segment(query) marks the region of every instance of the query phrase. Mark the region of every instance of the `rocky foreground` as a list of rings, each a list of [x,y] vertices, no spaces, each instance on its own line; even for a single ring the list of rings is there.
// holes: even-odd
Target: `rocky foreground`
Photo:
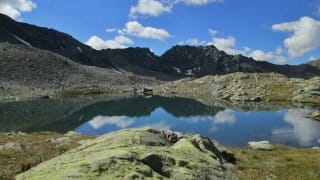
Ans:
[[[154,176],[154,179],[169,179],[166,175],[173,178],[173,174],[181,173],[183,175],[176,179],[200,179],[198,178],[188,178],[188,176],[199,175],[205,176],[211,173],[216,173],[212,177],[216,179],[226,178],[251,179],[320,179],[320,153],[319,148],[306,149],[287,147],[280,145],[271,145],[266,142],[255,142],[253,147],[229,148],[233,155],[216,143],[198,135],[189,135],[173,134],[169,131],[162,132],[148,129],[125,130],[98,137],[85,136],[75,132],[69,132],[65,134],[59,134],[50,132],[28,133],[0,133],[0,179],[14,179],[16,174],[18,179],[44,179],[36,176],[52,176],[47,179],[56,179],[67,174],[73,176],[84,175],[78,179],[85,179],[85,175],[91,175],[91,179],[108,179],[104,176],[107,172],[114,176],[119,175],[110,179],[124,179],[125,174],[127,179],[153,179],[147,176]],[[204,168],[211,168],[206,172],[200,173]],[[70,177],[65,179],[75,179],[75,177]],[[233,165],[228,163],[237,161]],[[125,144],[129,142],[130,146]],[[72,162],[64,162],[70,160]]]
[[[70,179],[74,178],[81,179],[110,179],[114,178],[119,179],[165,179],[169,178],[174,179],[235,179],[234,172],[234,165],[230,163],[235,161],[234,156],[222,147],[220,147],[208,138],[198,135],[184,135],[167,131],[160,131],[146,128],[144,129],[135,129],[118,131],[104,135],[88,142],[66,153],[51,160],[47,161],[24,173],[17,176],[16,179]]]

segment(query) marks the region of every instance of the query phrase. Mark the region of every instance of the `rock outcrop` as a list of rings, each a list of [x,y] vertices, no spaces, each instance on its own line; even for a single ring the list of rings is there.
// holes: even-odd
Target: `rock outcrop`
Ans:
[[[199,135],[189,135],[175,134],[176,139],[167,139],[167,134],[157,130],[146,128],[144,129],[133,129],[114,132],[104,135],[81,146],[51,160],[47,161],[24,173],[17,176],[16,179],[70,179],[74,178],[79,179],[165,179],[169,178],[174,179],[235,179],[234,174],[234,166],[225,159],[234,160],[234,157],[223,148],[217,148],[213,142],[207,138]]]
[[[234,73],[221,76],[206,76],[201,78],[193,79],[190,78],[164,84],[154,88],[154,94],[173,95],[187,97],[193,97],[197,98],[202,97],[211,97],[213,98],[236,102],[246,102],[251,101],[255,102],[262,101],[290,101],[302,103],[320,103],[320,76],[315,77],[307,80],[300,78],[290,78],[281,74],[271,73]]]

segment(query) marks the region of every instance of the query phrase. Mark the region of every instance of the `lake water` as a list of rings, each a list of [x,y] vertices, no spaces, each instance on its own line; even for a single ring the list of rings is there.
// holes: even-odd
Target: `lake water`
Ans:
[[[17,131],[31,132],[34,131],[55,131],[63,133],[72,130],[85,134],[94,135],[99,135],[120,129],[129,128],[143,127],[147,126],[162,129],[169,129],[186,133],[198,133],[219,141],[222,144],[226,146],[246,146],[248,141],[252,141],[268,140],[274,143],[300,147],[312,147],[317,145],[317,140],[320,139],[320,123],[304,117],[305,113],[309,112],[315,107],[292,108],[292,106],[286,105],[277,106],[273,105],[265,105],[254,104],[249,106],[245,104],[241,106],[221,105],[210,106],[194,100],[182,98],[167,98],[157,96],[150,98],[137,97],[129,98],[76,99],[54,100],[36,100],[32,101],[0,103],[0,132]]]

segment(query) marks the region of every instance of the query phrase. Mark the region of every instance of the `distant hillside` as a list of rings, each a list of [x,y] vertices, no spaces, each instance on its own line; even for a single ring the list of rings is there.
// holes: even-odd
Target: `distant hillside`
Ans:
[[[320,69],[310,64],[306,64],[297,66],[281,65],[275,65],[267,62],[255,61],[254,59],[239,55],[229,55],[213,46],[203,46],[198,47],[188,46],[175,46],[170,49],[161,56],[157,56],[147,48],[108,49],[98,51],[80,42],[69,35],[55,30],[36,26],[24,23],[17,22],[5,15],[0,14],[0,42],[7,42],[15,44],[23,45],[30,48],[34,47],[50,51],[61,55],[75,62],[85,65],[92,65],[125,73],[130,72],[140,75],[153,77],[163,80],[173,80],[185,77],[199,77],[207,75],[215,75],[226,74],[236,72],[274,72],[283,74],[292,77],[303,77],[307,78],[320,75]],[[25,58],[28,58],[26,54]]]
[[[95,86],[100,85],[104,86],[121,85],[138,85],[144,83],[148,84],[156,82],[153,78],[146,78],[134,75],[126,74],[121,74],[118,71],[110,69],[105,69],[81,65],[72,61],[67,58],[52,52],[44,50],[6,43],[0,43],[0,83],[13,82],[30,87],[54,88],[53,89],[76,87],[81,86]]]

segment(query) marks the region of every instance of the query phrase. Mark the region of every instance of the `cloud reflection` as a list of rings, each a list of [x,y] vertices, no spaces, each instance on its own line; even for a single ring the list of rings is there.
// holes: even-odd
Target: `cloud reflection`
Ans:
[[[236,119],[236,115],[233,113],[235,112],[229,109],[226,109],[226,110],[218,112],[214,117],[214,123],[217,124],[229,124],[231,125],[235,123]]]
[[[130,126],[134,123],[134,120],[125,116],[99,116],[101,115],[94,117],[93,119],[88,122],[91,127],[95,129],[98,129],[106,125],[114,125],[119,128],[126,128]]]
[[[272,133],[275,140],[276,139],[282,141],[290,139],[292,140],[296,139],[302,147],[303,146],[311,146],[316,139],[316,138],[320,136],[320,130],[319,132],[320,125],[318,125],[313,121],[303,116],[310,111],[306,110],[300,109],[291,109],[284,113],[284,121],[288,123],[293,127],[291,128],[281,128],[273,129]]]
[[[231,125],[235,123],[236,122],[236,118],[235,111],[228,109],[218,112],[215,116],[198,116],[184,117],[180,117],[177,119],[186,121],[189,123],[197,123],[205,121],[211,121],[215,124],[229,124]]]

